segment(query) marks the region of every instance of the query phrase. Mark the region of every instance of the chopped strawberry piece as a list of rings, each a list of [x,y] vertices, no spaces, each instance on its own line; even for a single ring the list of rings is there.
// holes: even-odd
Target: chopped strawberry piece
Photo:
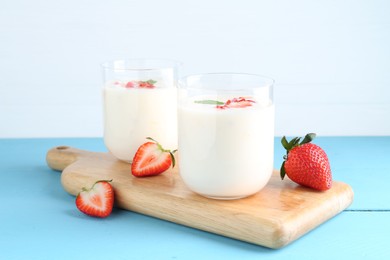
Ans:
[[[146,88],[147,85],[149,85],[145,82],[140,81],[142,82],[139,83],[139,87],[142,88]]]
[[[128,83],[124,86],[127,88],[134,88],[135,83],[132,81],[131,81],[127,82]]]
[[[237,98],[234,98],[225,102],[226,103],[222,105],[218,105],[215,107],[219,109],[234,108],[239,108],[248,107],[253,105],[253,103],[257,103],[253,100],[248,99],[241,97]]]
[[[145,87],[147,88],[151,88],[150,89],[155,87],[153,84],[147,83]]]
[[[151,89],[156,87],[155,86],[154,84],[157,82],[153,80],[143,81],[138,81],[132,80],[134,81],[128,81],[126,84],[119,81],[115,81],[114,84],[115,85],[120,85],[126,88],[147,88]]]
[[[153,80],[150,80],[146,81],[141,81],[137,82],[140,89],[141,88],[148,88],[150,89],[155,88],[154,83],[155,83],[157,82]]]

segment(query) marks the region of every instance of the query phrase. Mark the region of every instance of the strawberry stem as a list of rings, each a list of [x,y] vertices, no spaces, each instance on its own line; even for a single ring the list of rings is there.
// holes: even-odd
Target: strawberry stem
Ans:
[[[146,139],[150,140],[156,143],[158,142],[153,139],[154,138],[149,137],[146,137]]]
[[[87,192],[93,189],[96,184],[100,182],[112,182],[112,178],[111,180],[99,180],[94,183],[91,188],[82,187],[81,193],[82,192]]]

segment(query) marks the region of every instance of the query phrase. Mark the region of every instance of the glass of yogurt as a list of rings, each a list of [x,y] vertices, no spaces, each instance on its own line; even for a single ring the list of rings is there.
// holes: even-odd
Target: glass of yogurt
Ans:
[[[180,66],[179,62],[167,60],[134,59],[132,60],[120,60],[110,61],[102,64],[104,84],[103,89],[104,123],[104,141],[106,146],[110,153],[120,160],[127,162],[131,162],[139,146],[146,142],[146,137],[151,137],[156,140],[167,149],[177,149],[177,80],[178,70]]]
[[[220,73],[211,73],[209,74],[191,75],[180,80],[178,92],[178,132],[179,172],[185,184],[193,191],[206,197],[217,199],[237,199],[249,196],[261,190],[269,182],[273,169],[274,141],[274,121],[273,80],[262,76],[250,74]]]

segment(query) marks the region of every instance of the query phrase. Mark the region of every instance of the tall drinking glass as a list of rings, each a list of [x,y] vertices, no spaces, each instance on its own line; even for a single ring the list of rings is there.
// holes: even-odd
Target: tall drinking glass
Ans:
[[[180,81],[178,96],[179,169],[182,179],[191,190],[206,197],[218,199],[237,199],[251,195],[259,191],[269,182],[273,169],[274,143],[274,123],[273,80],[258,75],[226,73],[212,73],[189,76]]]
[[[103,93],[104,115],[104,141],[107,148],[113,155],[119,159],[127,162],[131,162],[139,146],[146,142],[146,137],[151,137],[159,142],[167,149],[177,149],[177,76],[180,63],[173,61],[161,60],[135,59],[133,60],[117,60],[104,63],[102,66],[104,82]]]

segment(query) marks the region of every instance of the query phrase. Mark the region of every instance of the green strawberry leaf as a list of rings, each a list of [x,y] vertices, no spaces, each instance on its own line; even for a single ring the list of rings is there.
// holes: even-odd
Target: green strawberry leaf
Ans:
[[[169,151],[172,161],[172,168],[174,168],[176,163],[175,157],[173,153],[176,151],[177,150],[173,151],[174,152]]]
[[[282,146],[287,150],[289,150],[289,144],[285,136],[283,136],[281,140]]]
[[[281,166],[280,171],[280,175],[282,180],[283,180],[286,174],[285,167],[284,168],[285,162],[286,161],[284,161]]]
[[[316,136],[316,134],[314,133],[308,133],[304,138],[300,144],[301,145],[306,143],[310,143]]]
[[[224,102],[213,100],[196,100],[198,101],[194,101],[194,103],[201,104],[216,105],[221,105],[225,104]]]
[[[300,137],[296,137],[294,138],[290,141],[291,145],[291,149],[292,148],[298,145],[299,142],[301,138]]]

